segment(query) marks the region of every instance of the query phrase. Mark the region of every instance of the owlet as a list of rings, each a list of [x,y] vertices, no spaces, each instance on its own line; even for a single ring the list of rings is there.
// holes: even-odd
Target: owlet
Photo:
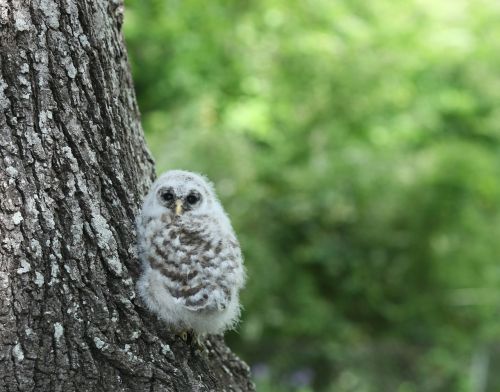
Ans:
[[[240,247],[230,222],[215,194],[213,186],[204,176],[187,171],[173,170],[165,173],[156,180],[144,201],[141,213],[137,221],[140,258],[143,264],[143,271],[137,285],[139,294],[148,308],[166,322],[176,332],[192,331],[198,335],[209,333],[221,333],[234,326],[240,314],[239,293],[245,282],[245,273]]]

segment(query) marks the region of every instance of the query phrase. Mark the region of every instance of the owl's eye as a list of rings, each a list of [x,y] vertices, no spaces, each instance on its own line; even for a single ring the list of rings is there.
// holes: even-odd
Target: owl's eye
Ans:
[[[198,202],[199,200],[199,196],[196,196],[198,195],[191,193],[193,194],[188,195],[187,199],[186,199],[188,203],[192,205]]]
[[[161,194],[161,197],[163,201],[168,202],[172,201],[174,198],[174,196],[172,192],[170,191],[168,191]]]

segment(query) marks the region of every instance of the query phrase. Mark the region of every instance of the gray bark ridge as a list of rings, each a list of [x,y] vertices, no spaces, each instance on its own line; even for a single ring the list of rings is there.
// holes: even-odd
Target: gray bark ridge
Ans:
[[[121,31],[123,4],[116,0],[0,0],[0,392],[19,391],[253,391],[248,367],[226,347],[221,337],[209,338],[206,352],[193,351],[187,344],[167,332],[164,325],[147,312],[135,296],[135,281],[139,272],[135,243],[134,219],[142,198],[154,177],[154,163],[145,145]]]

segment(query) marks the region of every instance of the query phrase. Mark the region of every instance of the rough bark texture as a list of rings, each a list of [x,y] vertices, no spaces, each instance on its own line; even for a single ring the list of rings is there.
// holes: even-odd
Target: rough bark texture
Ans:
[[[135,296],[135,282],[139,269],[135,248],[134,218],[142,198],[153,177],[153,162],[145,146],[120,27],[123,15],[123,6],[120,0],[0,0],[0,343],[0,391],[253,391],[247,366],[235,357],[220,338],[211,338],[204,353],[193,351],[181,340],[167,333],[163,324],[146,312]]]

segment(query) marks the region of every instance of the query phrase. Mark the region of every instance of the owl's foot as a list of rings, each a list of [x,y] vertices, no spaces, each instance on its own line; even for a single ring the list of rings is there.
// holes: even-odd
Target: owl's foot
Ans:
[[[190,340],[191,331],[187,330],[185,330],[180,332],[179,332],[178,336],[185,342],[188,342],[188,337]]]
[[[205,343],[206,339],[206,334],[195,334],[193,340],[191,344],[192,350],[193,350],[198,353],[207,353],[208,349]]]
[[[203,342],[203,336],[201,335],[195,335],[192,343],[194,347],[200,351],[203,351],[205,348]]]
[[[192,329],[188,330],[180,331],[177,336],[179,336],[186,344],[190,346],[192,350],[199,352],[202,352],[206,350],[204,343],[205,338],[205,334],[196,334]]]

